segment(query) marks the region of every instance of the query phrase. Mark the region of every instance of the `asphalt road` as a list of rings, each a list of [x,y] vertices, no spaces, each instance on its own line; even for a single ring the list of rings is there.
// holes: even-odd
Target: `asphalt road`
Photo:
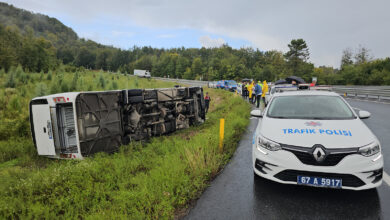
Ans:
[[[282,184],[276,183],[254,176],[251,164],[251,140],[253,132],[257,124],[257,119],[252,118],[248,130],[241,140],[233,158],[223,171],[211,184],[184,219],[345,219],[390,219],[390,185],[384,182],[379,188],[371,190],[361,191],[340,190],[316,188]],[[385,171],[390,174],[390,105],[360,101],[348,100],[352,106],[372,113],[371,118],[363,120],[376,135],[382,144],[385,161]]]

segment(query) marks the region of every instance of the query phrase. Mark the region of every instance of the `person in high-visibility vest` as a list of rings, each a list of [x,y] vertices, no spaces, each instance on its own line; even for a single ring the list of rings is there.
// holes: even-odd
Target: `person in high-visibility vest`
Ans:
[[[252,81],[248,88],[249,94],[249,98],[251,104],[253,102],[252,97],[253,90],[254,84],[254,82]]]
[[[262,92],[262,96],[261,96],[264,103],[264,106],[266,106],[265,100],[265,96],[268,91],[268,85],[265,79],[263,82]]]

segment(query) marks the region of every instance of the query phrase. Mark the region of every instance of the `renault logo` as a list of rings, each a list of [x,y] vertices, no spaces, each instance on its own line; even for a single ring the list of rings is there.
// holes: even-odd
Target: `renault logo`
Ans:
[[[324,151],[321,147],[316,147],[313,152],[313,155],[317,162],[321,162],[324,161],[325,157],[326,157],[326,153]]]

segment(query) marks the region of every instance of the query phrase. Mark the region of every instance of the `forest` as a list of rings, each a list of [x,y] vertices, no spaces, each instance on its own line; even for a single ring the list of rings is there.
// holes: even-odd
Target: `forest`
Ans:
[[[373,59],[369,49],[358,45],[355,54],[349,47],[343,50],[340,57],[340,67],[320,66],[316,67],[310,61],[310,51],[304,39],[292,39],[288,46],[290,50],[285,53],[276,50],[264,51],[248,47],[236,49],[226,44],[217,48],[153,48],[149,46],[134,46],[126,50],[100,44],[88,39],[80,38],[73,30],[54,18],[20,9],[14,7],[5,3],[0,3],[0,67],[1,71],[7,73],[19,64],[25,72],[41,72],[46,73],[50,70],[54,71],[62,66],[71,71],[87,69],[132,74],[134,69],[143,69],[150,70],[153,76],[176,78],[210,80],[232,79],[239,80],[245,78],[273,81],[291,75],[299,76],[310,82],[312,77],[318,77],[318,84],[345,85],[390,85],[390,58],[378,59]]]

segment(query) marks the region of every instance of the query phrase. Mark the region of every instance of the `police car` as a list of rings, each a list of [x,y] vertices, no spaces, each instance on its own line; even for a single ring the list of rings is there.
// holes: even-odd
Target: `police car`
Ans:
[[[339,95],[333,92],[325,91],[298,91],[274,93],[269,105],[263,111],[253,110],[250,115],[259,117],[259,122],[253,137],[253,167],[255,174],[270,180],[287,184],[295,184],[319,187],[337,188],[357,190],[363,190],[377,187],[382,183],[383,159],[381,152],[381,146],[377,138],[361,120],[361,119],[370,117],[370,113],[365,111],[354,111],[348,103]]]
[[[269,90],[265,96],[265,105],[267,106],[270,101],[275,93],[285,91],[294,91],[298,90],[298,87],[291,84],[283,84],[281,85],[271,85]]]

